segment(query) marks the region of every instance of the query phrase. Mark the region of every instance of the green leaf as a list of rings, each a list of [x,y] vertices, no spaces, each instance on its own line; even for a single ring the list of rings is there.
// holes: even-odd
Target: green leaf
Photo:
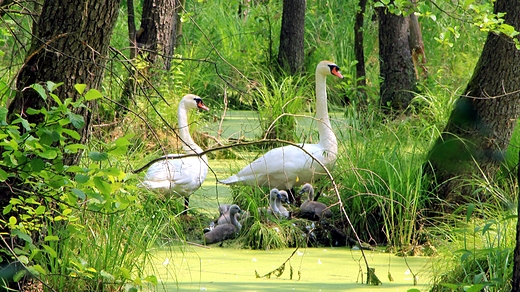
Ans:
[[[78,198],[82,200],[85,200],[86,199],[86,195],[82,190],[78,189],[73,189],[71,190],[74,195]]]
[[[70,112],[69,111],[68,116],[69,120],[76,129],[81,129],[84,125],[85,124],[83,116]]]
[[[108,154],[103,152],[101,152],[93,151],[89,153],[89,158],[93,160],[94,161],[100,161],[107,160],[108,158]]]
[[[116,146],[121,147],[127,146],[133,144],[125,137],[122,137],[118,138],[115,142]]]
[[[486,284],[476,284],[469,286],[465,286],[463,291],[468,292],[477,292],[482,291],[483,288],[486,287]]]
[[[12,230],[12,236],[17,236],[21,239],[27,242],[32,244],[33,243],[32,239],[28,234],[24,233],[21,231],[17,229]]]
[[[16,273],[13,277],[13,281],[15,282],[19,282],[25,275],[27,271],[26,269],[22,269]]]
[[[13,165],[18,165],[18,161],[15,155],[14,154],[10,154],[9,157],[10,160]]]
[[[85,94],[85,98],[87,101],[92,100],[98,99],[103,97],[103,94],[96,89],[91,89]]]
[[[41,215],[45,213],[46,209],[46,207],[42,205],[41,205],[37,207],[35,211],[36,216],[37,215]]]
[[[36,154],[42,158],[49,159],[53,159],[57,157],[57,151],[53,149],[48,149],[42,152]]]
[[[29,122],[25,119],[21,119],[22,126],[23,126],[26,131],[30,131],[31,129]]]
[[[94,177],[94,184],[99,191],[103,194],[106,195],[110,195],[111,191],[111,185],[108,183],[104,181],[99,177]]]
[[[35,159],[31,159],[30,163],[31,167],[31,170],[34,172],[39,172],[44,169],[45,165],[44,161],[42,159],[38,158],[33,158]]]
[[[76,84],[75,86],[74,84],[74,88],[78,91],[79,94],[83,94],[83,93],[86,88],[86,84]]]
[[[12,209],[13,205],[9,204],[3,209],[2,214],[4,215],[9,214]]]
[[[59,237],[58,236],[54,236],[48,235],[50,236],[45,236],[44,241],[58,241],[59,239]]]
[[[47,81],[47,89],[49,92],[53,92],[55,89],[64,84],[63,82],[57,83],[55,83],[51,81]]]
[[[50,146],[54,141],[52,136],[52,132],[46,131],[41,133],[40,134],[40,142],[43,146],[44,145]]]
[[[47,245],[43,244],[42,245],[42,246],[47,252],[51,257],[51,258],[55,258],[57,257],[57,253],[54,249]]]
[[[42,275],[46,275],[47,273],[42,267],[41,265],[33,265],[35,266],[30,266],[26,268],[31,272],[31,274],[37,275],[42,274]]]
[[[124,155],[127,153],[128,147],[126,146],[122,146],[124,147],[117,147],[107,152],[109,153],[109,154],[117,156]]]
[[[81,140],[79,139],[81,138],[78,132],[76,131],[64,128],[63,130],[62,128],[62,132],[77,140]]]
[[[79,152],[77,151],[79,150],[85,150],[88,148],[85,145],[81,144],[69,144],[64,147],[65,149],[73,153]]]
[[[119,269],[123,278],[127,280],[131,280],[131,275],[130,271],[127,268],[123,267],[119,267]]]
[[[47,100],[47,95],[45,89],[39,84],[33,84],[29,86],[36,91],[42,98],[43,100]]]
[[[79,183],[85,183],[89,181],[90,177],[90,176],[78,173],[78,174],[75,175],[75,181]]]
[[[27,107],[26,113],[29,115],[33,115],[40,114],[41,112],[41,110],[37,110],[29,107],[28,109]]]
[[[466,216],[466,222],[469,222],[469,218],[470,219],[472,214],[475,207],[475,204],[471,203],[468,206],[468,208]]]
[[[147,276],[144,280],[149,282],[155,285],[157,285],[158,282],[156,276],[154,275],[149,275],[151,276]]]
[[[102,277],[111,281],[112,281],[116,278],[113,275],[103,270],[102,271],[101,269],[100,274]]]
[[[57,104],[61,106],[62,104],[63,106],[63,103],[59,97],[59,96],[53,93],[49,93],[49,94],[53,99],[56,103]]]
[[[0,181],[2,181],[2,182],[6,180],[8,177],[8,173],[2,169],[0,167]]]
[[[0,124],[3,125],[7,125],[7,119],[8,109],[5,107],[0,107]]]

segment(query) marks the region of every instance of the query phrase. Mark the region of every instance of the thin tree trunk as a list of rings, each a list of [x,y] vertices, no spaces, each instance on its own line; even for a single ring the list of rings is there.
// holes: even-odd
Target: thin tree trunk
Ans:
[[[117,106],[115,113],[116,117],[122,117],[126,115],[128,105],[134,99],[134,95],[136,87],[136,79],[137,79],[135,67],[130,67],[129,71],[129,76],[125,83],[125,84],[120,100],[120,105]],[[127,0],[127,10],[128,18],[127,16],[128,31],[130,43],[130,50],[129,59],[133,60],[136,58],[138,50],[137,37],[138,31],[137,33],[135,22],[135,13],[134,4],[133,0]]]
[[[174,47],[176,40],[176,32],[175,23],[177,19],[176,8],[176,0],[144,0],[143,13],[141,23],[141,28],[142,32],[136,41],[141,44],[143,51],[147,53],[147,59],[150,63],[158,65],[159,68],[169,70]],[[161,63],[157,64],[158,61],[157,56],[163,57]]]
[[[277,63],[283,70],[288,70],[291,75],[295,75],[302,70],[304,63],[304,28],[305,18],[306,0],[284,0],[283,5],[282,22],[280,36],[280,43]]]
[[[412,57],[409,48],[408,38],[409,18],[390,13],[384,8],[378,8],[379,26],[380,75],[383,81],[380,88],[381,104],[382,108],[388,113],[396,112],[401,113],[407,108],[414,95],[417,90]]]

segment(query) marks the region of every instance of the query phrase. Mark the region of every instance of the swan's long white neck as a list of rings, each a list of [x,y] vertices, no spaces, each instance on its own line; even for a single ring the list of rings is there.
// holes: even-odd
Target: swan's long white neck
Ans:
[[[318,119],[319,145],[327,149],[336,153],[337,151],[337,142],[336,137],[332,129],[330,122],[327,105],[326,79],[326,75],[319,73],[317,69],[316,74],[316,80],[315,84],[316,96],[316,118]]]
[[[182,102],[178,109],[178,120],[179,136],[182,142],[184,151],[188,154],[201,153],[203,150],[195,143],[190,134],[188,124],[188,115],[187,117],[188,110]]]

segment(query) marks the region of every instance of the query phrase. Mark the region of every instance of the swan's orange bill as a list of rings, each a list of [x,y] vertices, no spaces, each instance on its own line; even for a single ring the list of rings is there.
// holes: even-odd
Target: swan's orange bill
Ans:
[[[197,102],[197,107],[204,110],[209,111],[209,108],[201,101],[203,100],[201,100]]]
[[[333,67],[331,71],[332,74],[342,79],[344,78],[342,74],[339,72],[339,68],[337,67]]]

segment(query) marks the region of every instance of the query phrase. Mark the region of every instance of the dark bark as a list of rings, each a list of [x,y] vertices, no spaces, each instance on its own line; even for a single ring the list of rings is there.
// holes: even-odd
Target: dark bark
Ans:
[[[177,19],[176,6],[177,0],[145,0],[143,6],[143,12],[141,22],[141,32],[136,40],[148,55],[146,59],[153,64],[158,65],[164,69],[169,70],[171,60],[176,42],[176,23]],[[162,56],[162,64],[157,64],[158,56]]]
[[[134,98],[134,95],[136,87],[136,81],[137,77],[135,68],[129,67],[129,76],[125,83],[125,84],[120,100],[119,105],[116,106],[115,116],[119,118],[125,116],[127,112],[127,108],[130,103]],[[137,37],[138,31],[137,33],[135,22],[135,17],[134,0],[127,0],[127,12],[128,16],[127,21],[128,27],[128,31],[130,43],[130,48],[129,59],[133,60],[136,58],[138,50]]]
[[[132,0],[127,0],[127,11],[128,17],[127,21],[128,27],[128,31],[130,43],[130,52],[129,57],[130,59],[134,59],[136,57],[137,53],[137,32],[135,22],[135,16],[134,1]]]
[[[282,22],[280,36],[280,42],[277,62],[282,69],[289,72],[292,76],[298,73],[303,69],[304,61],[304,30],[305,18],[306,0],[284,0],[283,5]]]
[[[380,75],[383,80],[380,89],[381,105],[387,113],[394,112],[401,113],[407,108],[414,95],[417,90],[412,57],[409,48],[408,36],[409,18],[389,13],[385,8],[377,8],[379,20],[379,43],[380,65]]]
[[[107,58],[108,48],[113,28],[117,19],[119,4],[120,0],[89,1],[85,0],[49,0],[44,2],[39,20],[33,29],[34,36],[24,64],[16,80],[17,95],[9,106],[10,117],[14,118],[14,114],[20,114],[31,122],[39,123],[42,116],[26,116],[25,112],[28,107],[39,109],[45,106],[49,106],[34,90],[26,89],[28,85],[50,81],[57,83],[64,83],[56,92],[61,99],[70,98],[76,100],[78,96],[74,84],[87,84],[87,89],[100,87]],[[91,113],[85,108],[80,108],[77,113],[85,118],[85,127],[79,131],[83,142],[87,139],[90,128],[90,119]],[[79,154],[65,161],[69,164],[76,164],[79,158]],[[87,108],[92,108],[93,103],[89,103]],[[78,11],[78,7],[85,8]]]
[[[469,179],[486,177],[487,180],[492,180],[504,159],[504,155],[509,143],[520,112],[518,85],[520,84],[520,67],[513,64],[520,64],[520,51],[516,49],[512,40],[505,36],[493,33],[489,33],[482,52],[463,96],[459,97],[442,135],[431,150],[428,159],[429,164],[428,173],[436,177],[436,182],[433,186],[440,199],[447,204],[458,203],[465,203],[468,199],[477,196],[480,201],[485,201],[489,198],[484,193],[474,194],[474,188],[463,183]],[[495,4],[495,12],[505,12],[505,22],[520,30],[520,2],[516,1],[498,0]]]

